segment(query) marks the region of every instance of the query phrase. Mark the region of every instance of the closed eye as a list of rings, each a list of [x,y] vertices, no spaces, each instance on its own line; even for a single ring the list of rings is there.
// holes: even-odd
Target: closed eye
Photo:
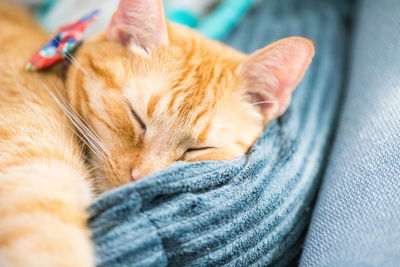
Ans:
[[[217,147],[213,147],[209,146],[210,147],[196,147],[187,149],[183,155],[182,154],[181,160],[183,160],[187,159],[187,157],[191,158],[199,155],[197,153],[203,154],[202,153],[203,151],[212,150],[210,149],[214,149]],[[192,154],[193,152],[193,156]]]
[[[187,153],[198,151],[201,151],[216,148],[214,147],[200,147],[198,148],[190,148],[186,150],[186,154]]]
[[[139,124],[141,128],[145,131],[146,131],[146,126],[142,119],[140,118],[133,108],[129,109],[131,110],[131,113],[134,118]]]

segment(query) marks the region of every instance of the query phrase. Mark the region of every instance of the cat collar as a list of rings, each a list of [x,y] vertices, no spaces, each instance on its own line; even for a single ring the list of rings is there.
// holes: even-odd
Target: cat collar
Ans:
[[[34,54],[26,66],[26,70],[30,71],[39,70],[45,69],[53,66],[61,62],[66,58],[70,58],[73,51],[80,43],[83,37],[83,34],[87,27],[96,19],[99,12],[98,10],[95,10],[86,15],[79,20],[74,23],[61,26],[56,32],[55,36],[44,47]]]

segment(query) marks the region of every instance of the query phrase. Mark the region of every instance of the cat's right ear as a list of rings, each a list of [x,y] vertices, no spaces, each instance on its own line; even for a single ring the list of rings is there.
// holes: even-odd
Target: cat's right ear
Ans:
[[[150,52],[151,50],[168,44],[168,37],[166,20],[163,7],[162,0],[120,0],[120,2],[117,10],[114,14],[107,30],[107,38],[112,41],[115,41],[127,47],[136,52]]]
[[[251,102],[256,104],[260,109],[261,113],[264,117],[265,123],[278,117],[284,113],[290,102],[292,92],[302,79],[314,55],[314,46],[311,40],[299,37],[291,37],[283,39],[253,53],[238,67],[237,72],[243,79],[246,90]]]

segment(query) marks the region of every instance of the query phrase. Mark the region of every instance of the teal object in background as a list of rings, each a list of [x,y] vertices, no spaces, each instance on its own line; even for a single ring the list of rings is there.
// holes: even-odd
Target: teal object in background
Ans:
[[[218,1],[207,0],[203,2],[189,1],[183,1],[181,6],[171,0],[164,0],[165,9],[167,18],[171,21],[188,26],[197,30],[207,37],[211,39],[219,40],[228,35],[231,30],[239,23],[241,19],[252,5],[260,0],[223,0],[208,14],[207,4],[212,5],[213,2],[218,3]],[[99,8],[104,19],[111,17],[112,13],[111,7],[118,4],[118,0],[103,0],[95,1],[93,0],[81,2],[76,0],[72,1],[66,0],[43,0],[43,5],[37,10],[36,14],[39,20],[46,29],[52,30],[61,24],[66,23],[81,13],[91,11],[87,7],[92,6],[92,10]],[[105,27],[105,21],[101,25]]]
[[[224,0],[217,8],[217,9],[201,22],[196,29],[200,31],[204,35],[209,38],[218,40],[228,35],[233,28],[240,20],[246,13],[249,8],[253,5],[256,0]]]
[[[58,0],[43,0],[41,5],[35,10],[36,12],[35,11],[36,18],[40,21],[41,21],[43,17],[47,14],[52,7]]]
[[[204,17],[196,14],[196,10],[192,10],[177,8],[169,5],[169,0],[165,1],[165,3],[167,16],[170,21],[182,24],[194,28],[200,32],[205,36],[211,39],[219,40],[228,35],[231,30],[238,24],[241,18],[245,15],[248,10],[257,0],[223,0],[211,13],[204,16]]]
[[[166,10],[166,15],[170,21],[188,26],[192,28],[197,28],[197,27],[199,23],[199,19],[197,15],[192,12],[188,10],[182,9],[167,10],[169,9]]]

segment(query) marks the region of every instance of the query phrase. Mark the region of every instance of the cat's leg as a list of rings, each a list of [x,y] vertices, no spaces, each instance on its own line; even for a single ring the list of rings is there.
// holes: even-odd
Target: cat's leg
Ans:
[[[69,266],[78,267],[94,266],[94,258],[90,235],[86,222],[88,215],[86,209],[91,201],[90,187],[86,179],[88,175],[70,124],[66,117],[49,92],[63,92],[63,83],[57,76],[49,72],[43,73],[28,73],[23,69],[27,61],[48,39],[48,35],[39,28],[27,11],[22,8],[7,4],[0,0],[0,267],[36,266],[45,267]]]
[[[67,164],[57,160],[34,160],[29,163],[0,170],[0,266],[39,266],[43,267],[64,266],[94,266],[92,249],[89,232],[86,226],[87,215],[85,208],[89,203],[86,186],[82,184],[82,174]]]
[[[7,79],[3,79],[0,97],[0,266],[5,267],[35,266],[46,267],[68,266],[79,267],[94,266],[94,256],[89,231],[86,224],[88,214],[86,210],[91,201],[91,190],[87,180],[88,173],[85,169],[83,161],[80,155],[80,151],[68,121],[47,92],[43,90],[43,86],[49,86],[44,76],[40,75],[40,79],[29,79],[21,75],[17,82],[12,83],[21,86],[28,83],[32,91],[19,86],[16,90],[3,86],[9,84]],[[54,79],[50,85],[58,82]]]

